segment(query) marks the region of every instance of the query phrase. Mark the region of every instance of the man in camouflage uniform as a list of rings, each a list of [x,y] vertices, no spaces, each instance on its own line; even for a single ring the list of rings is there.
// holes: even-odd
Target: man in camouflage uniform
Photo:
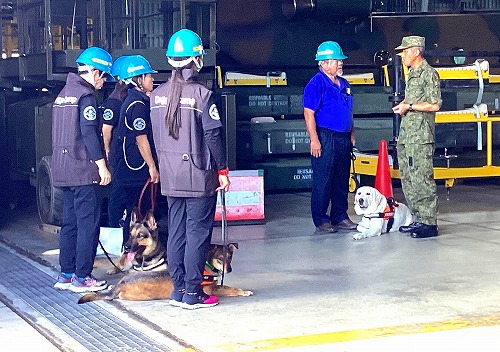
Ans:
[[[409,68],[405,92],[405,99],[393,108],[394,113],[402,115],[399,137],[397,143],[397,149],[401,175],[402,188],[409,207],[413,214],[414,220],[410,225],[399,227],[401,232],[410,233],[412,238],[424,238],[438,236],[437,217],[437,194],[436,185],[433,175],[433,161],[435,138],[435,112],[439,110],[442,104],[439,75],[428,63],[423,56],[425,45],[425,38],[418,36],[403,37],[401,45],[394,50],[402,50],[402,63]]]

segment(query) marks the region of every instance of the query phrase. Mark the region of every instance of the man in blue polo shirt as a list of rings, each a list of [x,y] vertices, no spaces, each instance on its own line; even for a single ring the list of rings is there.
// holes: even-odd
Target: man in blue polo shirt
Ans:
[[[327,41],[319,45],[316,55],[316,61],[318,61],[319,71],[309,82],[304,89],[303,102],[306,126],[310,139],[310,149],[313,174],[313,181],[311,197],[311,212],[314,224],[319,232],[335,232],[339,229],[346,230],[356,230],[356,224],[351,221],[347,215],[351,152],[355,142],[353,125],[352,100],[349,83],[342,76],[343,60],[347,58],[337,42]],[[330,215],[326,214],[330,205]]]

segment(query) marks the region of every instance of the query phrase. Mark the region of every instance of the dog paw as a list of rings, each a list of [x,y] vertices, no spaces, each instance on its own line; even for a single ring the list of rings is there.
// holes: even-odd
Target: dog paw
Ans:
[[[249,296],[253,295],[253,292],[251,291],[243,291],[242,294],[242,296]]]
[[[112,268],[108,270],[105,272],[109,275],[114,275],[118,273],[120,271],[116,268]]]
[[[366,236],[364,234],[360,233],[359,234],[355,234],[352,236],[354,240],[361,240],[366,238]]]

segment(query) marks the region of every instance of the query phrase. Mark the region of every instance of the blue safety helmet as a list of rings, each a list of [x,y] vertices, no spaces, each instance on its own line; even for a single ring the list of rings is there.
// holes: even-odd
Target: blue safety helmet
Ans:
[[[99,70],[111,76],[112,58],[110,54],[105,50],[99,47],[89,47],[82,52],[75,61],[76,63],[80,64],[79,71],[83,71],[87,70],[95,69]]]
[[[153,74],[158,72],[155,70],[153,70],[148,60],[141,55],[131,55],[129,56],[125,56],[123,60],[118,64],[120,64],[117,71],[117,75],[119,79],[125,81],[125,82],[130,81],[131,78],[138,76],[144,75],[149,73]]]
[[[177,68],[184,67],[192,61],[201,69],[197,62],[193,59],[198,56],[206,55],[201,38],[194,32],[188,29],[181,29],[173,34],[168,43],[166,54],[168,61],[172,66]],[[185,60],[178,61],[173,58],[187,58]]]
[[[106,80],[109,82],[114,82],[121,79],[119,76],[120,71],[121,67],[127,56],[120,56],[113,62],[111,70],[111,76]]]
[[[319,45],[316,55],[316,60],[319,61],[332,59],[337,60],[342,60],[347,59],[347,56],[343,54],[343,52],[340,46],[337,42],[331,41],[325,41]]]

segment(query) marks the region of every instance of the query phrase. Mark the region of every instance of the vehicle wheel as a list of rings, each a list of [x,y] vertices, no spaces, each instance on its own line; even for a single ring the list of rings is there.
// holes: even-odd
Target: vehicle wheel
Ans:
[[[53,186],[51,167],[51,156],[47,156],[42,158],[38,166],[36,188],[38,213],[40,218],[43,223],[59,226],[62,224],[63,200],[63,193],[61,189]]]

